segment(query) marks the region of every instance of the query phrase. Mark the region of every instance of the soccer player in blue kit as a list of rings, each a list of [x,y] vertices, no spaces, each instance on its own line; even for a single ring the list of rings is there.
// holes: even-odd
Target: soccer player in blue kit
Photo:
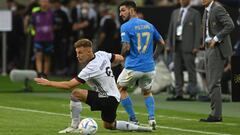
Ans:
[[[148,112],[148,120],[149,125],[156,129],[156,123],[154,113],[155,115],[155,106],[154,99],[151,92],[151,87],[152,83],[155,73],[155,65],[154,58],[156,58],[158,53],[157,53],[160,47],[156,46],[155,52],[154,49],[154,41],[159,45],[164,45],[165,43],[162,37],[153,25],[146,21],[141,19],[137,18],[136,5],[134,1],[127,0],[121,3],[119,7],[120,13],[120,17],[126,22],[121,25],[121,34],[122,50],[121,54],[125,57],[124,69],[119,76],[117,81],[119,90],[121,94],[121,103],[124,108],[129,116],[129,121],[134,122],[132,123],[138,124],[138,121],[135,115],[132,102],[127,92],[127,87],[134,85],[138,85],[141,89],[145,100],[145,104]]]

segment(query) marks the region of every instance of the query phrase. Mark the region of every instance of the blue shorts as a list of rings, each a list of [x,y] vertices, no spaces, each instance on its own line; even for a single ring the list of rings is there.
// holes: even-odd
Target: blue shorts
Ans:
[[[54,49],[53,43],[51,42],[34,42],[34,51],[37,52],[41,52],[45,54],[49,54],[53,53]]]

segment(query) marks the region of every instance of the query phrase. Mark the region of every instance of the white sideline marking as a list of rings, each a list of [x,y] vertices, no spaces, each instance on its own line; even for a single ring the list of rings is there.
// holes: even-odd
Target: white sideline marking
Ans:
[[[10,107],[4,106],[0,106],[1,109],[4,109],[18,111],[29,112],[38,113],[51,115],[55,115],[69,117],[71,116],[69,114],[57,113],[44,111],[29,109],[22,108]],[[157,126],[158,128],[167,129],[179,131],[185,132],[198,133],[202,134],[215,135],[232,135],[230,134],[220,133],[214,132],[210,132],[195,130],[185,129],[172,127],[162,126]],[[93,118],[99,121],[102,119],[97,118]],[[146,125],[145,123],[144,125]]]
[[[175,117],[163,115],[157,115],[154,117],[163,118],[174,119],[178,120],[193,121],[200,121],[196,119],[185,118],[179,117]],[[212,124],[226,125],[231,126],[238,126],[238,124],[236,123],[227,123],[223,122],[225,123],[219,122],[221,123],[209,123]],[[148,116],[148,114],[144,113],[135,112],[135,114],[139,115]],[[124,111],[117,111],[120,113],[127,113]]]
[[[178,128],[163,126],[156,126],[164,129],[178,130],[177,131],[187,132],[198,133],[203,134],[207,134],[211,135],[209,134],[214,135],[232,135],[230,134],[221,133],[213,132],[208,132],[195,130],[191,130],[187,129]]]
[[[191,121],[196,121],[194,122],[198,121],[196,122],[200,121],[196,119],[187,118],[171,116],[161,115],[156,115],[155,117],[161,118],[165,118],[178,120]],[[208,124],[214,125],[212,124],[221,125],[233,126],[237,126],[240,124],[234,123],[229,123],[223,122],[225,123],[221,122],[219,123],[205,123]],[[148,116],[148,114],[144,113],[135,112],[135,114],[144,116]],[[126,111],[117,111],[120,113],[126,113]],[[88,107],[82,107],[85,108],[90,108]]]

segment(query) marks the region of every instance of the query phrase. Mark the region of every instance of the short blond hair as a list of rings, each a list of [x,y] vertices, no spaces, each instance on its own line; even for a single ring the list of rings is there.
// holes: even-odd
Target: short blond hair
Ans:
[[[81,39],[79,40],[74,43],[74,47],[76,48],[83,47],[92,47],[92,42],[88,39]]]

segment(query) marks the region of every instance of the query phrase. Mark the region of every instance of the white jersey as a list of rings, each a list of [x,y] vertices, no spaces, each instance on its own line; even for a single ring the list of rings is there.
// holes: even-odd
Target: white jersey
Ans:
[[[119,100],[120,102],[120,94],[117,87],[114,77],[111,67],[111,61],[114,60],[114,56],[113,54],[102,51],[99,51],[95,53],[95,58],[88,63],[82,70],[78,75],[78,77],[77,79],[81,81],[81,80],[88,83],[87,84],[99,93],[99,97],[105,97],[112,96],[116,98],[118,102]]]

